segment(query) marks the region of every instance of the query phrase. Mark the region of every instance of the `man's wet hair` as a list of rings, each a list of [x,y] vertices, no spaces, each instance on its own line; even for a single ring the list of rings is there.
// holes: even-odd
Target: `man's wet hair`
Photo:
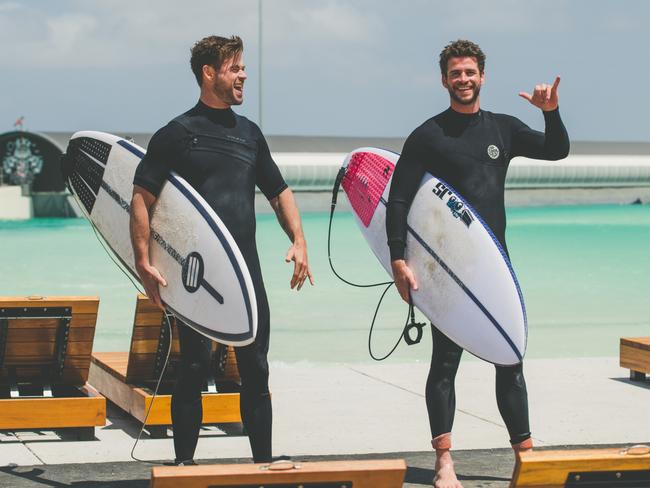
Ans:
[[[485,61],[486,57],[478,45],[468,40],[460,39],[449,43],[440,54],[439,62],[442,75],[445,76],[447,75],[448,62],[450,58],[457,57],[474,57],[477,61],[480,73],[484,72]]]
[[[199,86],[202,84],[202,69],[204,65],[209,65],[213,67],[218,71],[225,60],[232,58],[243,52],[243,44],[242,39],[238,36],[234,35],[228,38],[217,36],[208,36],[196,42],[191,50],[191,54],[190,65]]]

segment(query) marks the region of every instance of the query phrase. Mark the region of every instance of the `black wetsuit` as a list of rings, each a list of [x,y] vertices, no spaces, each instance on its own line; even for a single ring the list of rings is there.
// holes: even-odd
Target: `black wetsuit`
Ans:
[[[507,252],[505,237],[506,220],[504,200],[505,177],[510,160],[517,156],[556,161],[567,156],[569,151],[569,139],[558,110],[544,113],[546,128],[545,133],[535,131],[514,117],[480,110],[473,114],[460,114],[450,108],[421,125],[407,138],[392,179],[387,214],[387,235],[392,260],[403,259],[406,243],[407,215],[424,173],[428,172],[446,182],[468,201],[483,219]],[[454,380],[462,352],[461,348],[433,327],[433,355],[426,390],[426,397],[432,437],[452,431],[455,407]],[[496,366],[496,391],[498,407],[508,429],[512,443],[518,443],[530,437],[526,387],[521,364],[511,367]]]
[[[157,196],[170,171],[174,171],[194,187],[215,211],[231,233],[243,255],[254,285],[257,302],[258,327],[255,341],[251,345],[235,348],[238,366],[242,382],[240,406],[243,423],[248,434],[255,463],[271,461],[271,435],[272,411],[268,385],[268,357],[270,322],[269,308],[256,247],[254,199],[256,185],[270,201],[288,187],[271,156],[268,146],[258,126],[230,109],[213,109],[200,102],[196,106],[173,120],[153,135],[147,152],[137,169],[133,183]],[[210,341],[184,324],[179,329],[181,344],[181,364],[179,376],[172,398],[172,415],[176,461],[193,459],[202,418],[201,391],[210,363]]]

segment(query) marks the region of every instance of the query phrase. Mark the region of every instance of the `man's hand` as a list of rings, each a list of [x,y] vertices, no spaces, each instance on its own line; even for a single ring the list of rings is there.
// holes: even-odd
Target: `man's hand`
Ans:
[[[525,92],[520,92],[519,96],[525,99],[535,106],[544,111],[552,111],[558,108],[558,95],[557,91],[560,81],[560,77],[557,76],[552,86],[545,84],[537,85],[532,95]]]
[[[145,289],[145,293],[150,300],[158,307],[165,312],[165,307],[162,302],[159,289],[159,286],[167,287],[167,284],[165,280],[157,269],[149,264],[136,265],[136,269],[140,278],[140,280]]]
[[[130,224],[130,235],[134,253],[136,270],[145,289],[145,293],[154,304],[164,311],[165,309],[160,296],[159,285],[167,286],[166,282],[157,269],[150,264],[149,256],[150,222],[149,212],[157,198],[147,190],[134,184],[133,196],[131,201]]]
[[[290,284],[291,289],[294,289],[297,285],[297,290],[300,290],[308,277],[311,285],[313,286],[314,284],[313,276],[308,263],[307,250],[304,241],[295,241],[289,249],[285,258],[286,263],[293,261],[294,263],[294,272]]]
[[[405,302],[409,303],[410,290],[417,291],[418,287],[416,280],[413,273],[407,265],[404,259],[400,260],[395,260],[391,262],[392,271],[395,284],[400,295]]]

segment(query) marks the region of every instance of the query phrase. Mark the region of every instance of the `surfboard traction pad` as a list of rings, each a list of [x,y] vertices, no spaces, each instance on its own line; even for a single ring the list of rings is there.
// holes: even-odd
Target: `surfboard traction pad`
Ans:
[[[107,163],[111,149],[111,145],[105,142],[87,137],[82,137],[71,140],[68,146],[67,153],[72,160],[72,171],[70,175],[70,182],[72,185],[88,214],[90,215],[94,206],[97,194],[101,185],[105,167]],[[94,158],[104,166],[101,166],[90,158]]]
[[[342,184],[350,203],[364,226],[368,227],[394,170],[395,166],[392,162],[376,154],[365,152],[359,152],[352,155],[348,165]],[[384,176],[383,180],[376,178],[377,173]]]

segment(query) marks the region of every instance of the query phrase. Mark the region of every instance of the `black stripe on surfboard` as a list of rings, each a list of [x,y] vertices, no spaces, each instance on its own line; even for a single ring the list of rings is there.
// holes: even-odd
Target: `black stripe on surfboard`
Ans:
[[[220,333],[206,328],[189,320],[172,309],[172,311],[184,321],[191,325],[205,335],[231,341],[242,341],[252,337],[253,329],[252,306],[246,285],[242,270],[229,243],[213,219],[192,193],[189,192],[176,177],[174,173],[168,175],[168,181],[174,185],[201,214],[221,243],[228,257],[237,277],[246,308],[249,327],[249,332],[238,334]],[[118,140],[116,143],[142,160],[145,154],[137,148],[124,140]]]
[[[447,273],[478,307],[495,327],[503,337],[511,348],[521,362],[524,358],[512,340],[499,323],[486,308],[481,302],[463,282],[443,260],[424,240],[413,228],[407,225],[407,230]],[[382,196],[379,201],[385,206],[388,206],[386,201]]]

